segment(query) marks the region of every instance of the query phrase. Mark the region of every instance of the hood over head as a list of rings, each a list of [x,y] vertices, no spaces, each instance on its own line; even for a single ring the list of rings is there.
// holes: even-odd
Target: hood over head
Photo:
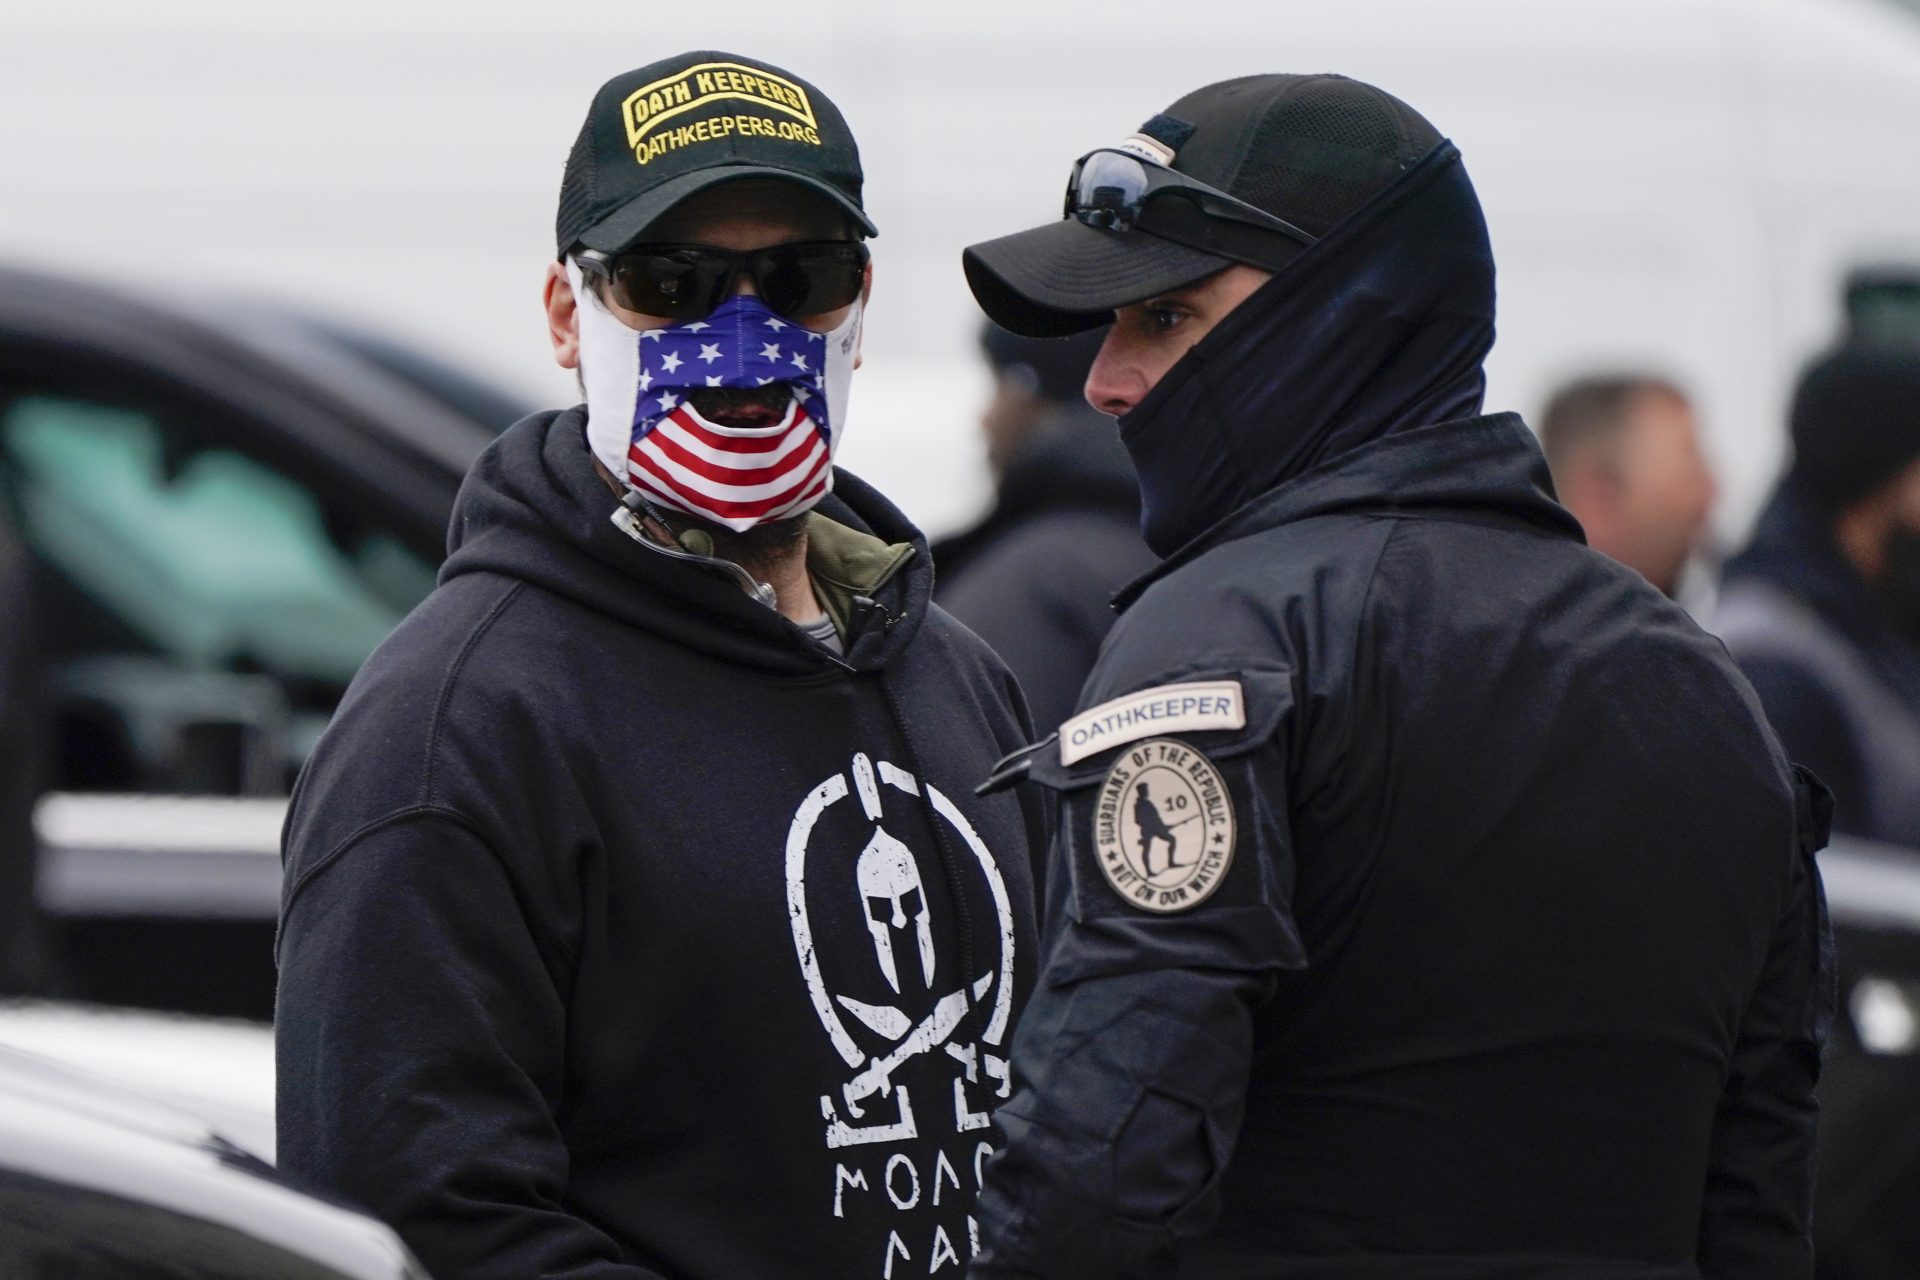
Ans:
[[[1143,533],[1155,551],[1166,556],[1255,497],[1360,445],[1412,429],[1480,413],[1485,385],[1483,362],[1494,339],[1494,267],[1482,210],[1455,147],[1443,141],[1416,166],[1292,261],[1196,344],[1119,424],[1141,480]]]

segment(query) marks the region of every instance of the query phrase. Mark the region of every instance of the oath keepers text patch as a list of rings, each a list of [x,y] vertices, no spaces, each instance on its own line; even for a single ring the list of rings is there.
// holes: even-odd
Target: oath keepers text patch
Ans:
[[[814,111],[805,90],[794,82],[762,70],[731,63],[700,64],[640,88],[626,98],[621,106],[627,139],[640,165],[687,145],[734,137],[768,137],[822,146]],[[674,124],[675,118],[725,100],[737,102],[750,109],[707,116],[691,123]]]
[[[1165,914],[1197,906],[1217,890],[1230,867],[1235,847],[1235,823],[1230,797],[1219,771],[1203,754],[1179,740],[1156,737],[1129,748],[1114,762],[1098,795],[1094,813],[1094,843],[1101,870],[1115,891],[1136,907]]]
[[[1155,734],[1238,729],[1246,725],[1241,683],[1230,680],[1162,685],[1105,702],[1064,722],[1058,732],[1061,765],[1070,765],[1103,750]]]

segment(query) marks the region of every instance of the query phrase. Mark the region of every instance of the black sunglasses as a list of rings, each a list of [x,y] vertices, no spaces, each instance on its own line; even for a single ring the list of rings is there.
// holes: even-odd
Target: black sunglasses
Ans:
[[[1075,162],[1067,187],[1064,214],[1092,227],[1121,233],[1136,228],[1194,247],[1260,260],[1259,239],[1237,234],[1243,227],[1278,235],[1299,246],[1311,246],[1318,238],[1287,221],[1173,169],[1148,162],[1129,152],[1103,148],[1088,153]],[[1169,196],[1179,197],[1177,202],[1161,198]],[[1289,248],[1287,258],[1298,250]]]
[[[777,314],[796,319],[823,314],[851,304],[860,294],[870,253],[864,243],[836,240],[790,243],[752,251],[734,251],[703,245],[664,244],[635,246],[612,256],[585,249],[574,256],[580,267],[608,281],[614,300],[631,311],[685,321],[703,319],[734,294],[742,271],[751,279],[760,298]]]

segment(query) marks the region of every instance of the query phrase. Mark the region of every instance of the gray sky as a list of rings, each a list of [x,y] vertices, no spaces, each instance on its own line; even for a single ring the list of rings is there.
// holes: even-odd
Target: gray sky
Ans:
[[[976,317],[957,265],[964,243],[1053,218],[1071,158],[1122,136],[1182,92],[1213,79],[1262,70],[1340,70],[1377,82],[1420,108],[1460,145],[1487,205],[1501,272],[1502,320],[1488,407],[1533,411],[1553,379],[1596,365],[1653,364],[1697,389],[1737,519],[1757,500],[1776,462],[1779,407],[1797,361],[1832,328],[1834,272],[1857,256],[1920,255],[1920,184],[1905,123],[1920,117],[1920,23],[1882,0],[1343,0],[1343,4],[1025,0],[689,4],[454,4],[443,0],[146,4],[42,0],[0,12],[0,256],[175,287],[235,287],[299,300],[415,338],[556,404],[573,395],[548,358],[537,301],[562,163],[593,89],[608,76],[684,48],[720,47],[782,64],[820,85],[844,110],[862,144],[876,223],[876,291],[843,460],[881,482],[928,526],[951,525],[984,498],[971,424],[982,386],[969,346]]]

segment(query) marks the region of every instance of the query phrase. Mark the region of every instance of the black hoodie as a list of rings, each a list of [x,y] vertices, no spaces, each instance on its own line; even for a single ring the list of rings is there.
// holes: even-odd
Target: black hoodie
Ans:
[[[1018,1090],[996,1118],[1008,1145],[988,1168],[976,1279],[1655,1280],[1808,1277],[1813,1089],[1832,991],[1815,851],[1824,841],[1825,790],[1791,768],[1724,649],[1642,579],[1590,550],[1552,490],[1532,433],[1513,415],[1475,417],[1492,317],[1492,266],[1472,190],[1447,146],[1281,272],[1204,337],[1120,425],[1143,480],[1150,542],[1176,551],[1133,589],[1060,741],[1032,754],[1031,776],[1061,794],[1060,840],[1048,873],[1047,962],[1015,1043]]]
[[[842,661],[720,575],[636,544],[609,520],[617,505],[592,467],[579,410],[523,420],[481,458],[459,497],[440,585],[361,671],[296,790],[286,832],[278,1023],[280,1165],[386,1217],[435,1273],[456,1280],[880,1276],[964,1268],[989,1109],[1008,1088],[1003,1057],[1032,963],[1029,849],[1045,838],[1034,802],[975,798],[970,785],[1025,732],[1013,681],[981,643],[927,601],[931,574],[919,536],[883,498],[842,472],[822,515],[916,551],[857,612]]]

